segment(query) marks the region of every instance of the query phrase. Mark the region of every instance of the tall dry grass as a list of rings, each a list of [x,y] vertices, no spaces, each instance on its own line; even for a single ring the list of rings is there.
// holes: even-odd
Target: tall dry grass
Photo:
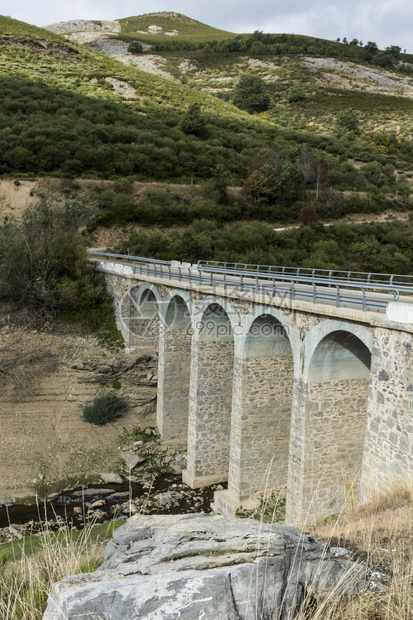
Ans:
[[[377,589],[363,594],[346,601],[335,599],[334,592],[322,603],[318,605],[310,617],[315,620],[413,620],[413,482],[399,481],[388,492],[374,495],[367,504],[352,510],[343,511],[336,519],[328,519],[310,528],[311,533],[327,541],[332,546],[341,546],[351,550],[355,557],[366,563],[377,575]],[[387,582],[384,588],[379,586],[382,582]],[[304,620],[304,616],[299,616],[300,620]]]
[[[34,555],[25,554],[24,541],[19,542],[23,545],[21,560],[16,561],[11,557],[13,550],[0,563],[0,620],[40,620],[46,607],[48,597],[52,584],[68,575],[85,572],[91,572],[99,566],[103,557],[104,545],[98,540],[94,540],[92,534],[92,526],[86,526],[75,539],[70,531],[58,536],[45,533],[41,534],[40,550]]]

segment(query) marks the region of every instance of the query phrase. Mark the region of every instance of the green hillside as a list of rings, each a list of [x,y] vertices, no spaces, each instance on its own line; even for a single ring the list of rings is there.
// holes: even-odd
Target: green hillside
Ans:
[[[170,41],[174,39],[184,42],[198,44],[201,42],[218,41],[227,39],[235,35],[232,33],[217,29],[190,18],[178,13],[170,12],[158,12],[120,19],[121,29],[121,33],[135,37],[151,43],[156,44],[162,41]],[[147,30],[152,26],[157,26],[161,29],[155,34]]]
[[[397,213],[412,209],[410,198],[413,173],[412,104],[407,81],[402,93],[398,74],[371,67],[340,62],[338,81],[334,59],[298,54],[304,44],[313,46],[313,54],[329,42],[290,35],[226,35],[205,45],[205,37],[220,33],[182,15],[161,13],[129,19],[129,33],[153,25],[182,32],[182,36],[194,38],[186,51],[171,47],[162,56],[172,73],[185,64],[185,73],[170,80],[126,64],[68,38],[3,17],[0,22],[0,175],[57,176],[126,180],[126,186],[92,196],[100,208],[88,229],[130,222],[144,227],[190,226],[201,218],[231,226],[238,221],[286,222],[312,224],[320,220],[333,220],[354,213],[378,214],[390,209]],[[132,181],[156,181],[187,184],[204,183],[203,199],[192,201],[170,193],[154,193],[139,201],[129,192]],[[241,109],[246,95],[255,107],[254,90],[242,90],[242,79],[247,77],[261,89],[259,111],[250,113]],[[389,95],[369,86],[368,77],[385,81]],[[242,186],[242,192],[228,193],[227,186]],[[108,41],[118,41],[119,34],[108,34]],[[153,48],[140,55],[154,57]],[[273,49],[275,39],[282,48]]]

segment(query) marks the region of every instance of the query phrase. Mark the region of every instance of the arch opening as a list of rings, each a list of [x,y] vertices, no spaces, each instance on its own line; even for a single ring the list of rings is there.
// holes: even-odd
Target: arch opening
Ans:
[[[156,319],[159,310],[157,300],[153,291],[147,288],[142,294],[138,304],[138,312],[139,318],[144,319]]]
[[[368,348],[357,336],[344,330],[337,330],[324,337],[315,349],[310,362],[308,376],[305,437],[306,443],[304,465],[305,473],[304,489],[305,487],[304,509],[310,511],[313,517],[325,516],[341,510],[347,501],[354,502],[357,497],[362,463],[364,439],[367,420],[367,407],[371,359],[371,354]]]

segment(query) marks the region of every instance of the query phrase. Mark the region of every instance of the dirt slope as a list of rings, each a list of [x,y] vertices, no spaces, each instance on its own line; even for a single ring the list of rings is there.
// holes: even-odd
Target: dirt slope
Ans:
[[[61,327],[50,331],[39,331],[16,327],[10,321],[10,316],[4,309],[0,318],[0,419],[1,423],[0,444],[0,498],[5,496],[20,497],[33,494],[36,489],[45,484],[50,488],[59,481],[84,480],[86,476],[120,469],[122,462],[119,449],[121,435],[136,426],[153,424],[156,401],[157,357],[136,362],[139,352],[127,354],[123,351],[110,351],[101,347],[94,337]],[[83,422],[81,404],[93,400],[94,396],[114,392],[126,398],[130,406],[126,414],[114,423],[101,427]],[[9,365],[12,360],[13,377],[2,371]],[[114,380],[120,381],[120,388],[115,390],[112,386]],[[24,358],[28,355],[33,357],[29,364]]]

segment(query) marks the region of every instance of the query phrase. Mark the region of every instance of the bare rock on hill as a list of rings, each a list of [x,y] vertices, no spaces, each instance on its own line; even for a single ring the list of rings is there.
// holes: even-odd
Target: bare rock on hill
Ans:
[[[150,516],[137,515],[130,518],[125,525],[116,531],[106,550],[104,564],[94,573],[67,577],[53,586],[43,620],[68,620],[93,617],[106,618],[113,620],[161,619],[247,620],[251,618],[276,618],[287,620],[296,617],[310,600],[312,605],[323,600],[334,590],[334,596],[352,596],[369,587],[370,571],[363,565],[338,557],[322,542],[292,527],[259,523],[255,521],[202,515]]]

